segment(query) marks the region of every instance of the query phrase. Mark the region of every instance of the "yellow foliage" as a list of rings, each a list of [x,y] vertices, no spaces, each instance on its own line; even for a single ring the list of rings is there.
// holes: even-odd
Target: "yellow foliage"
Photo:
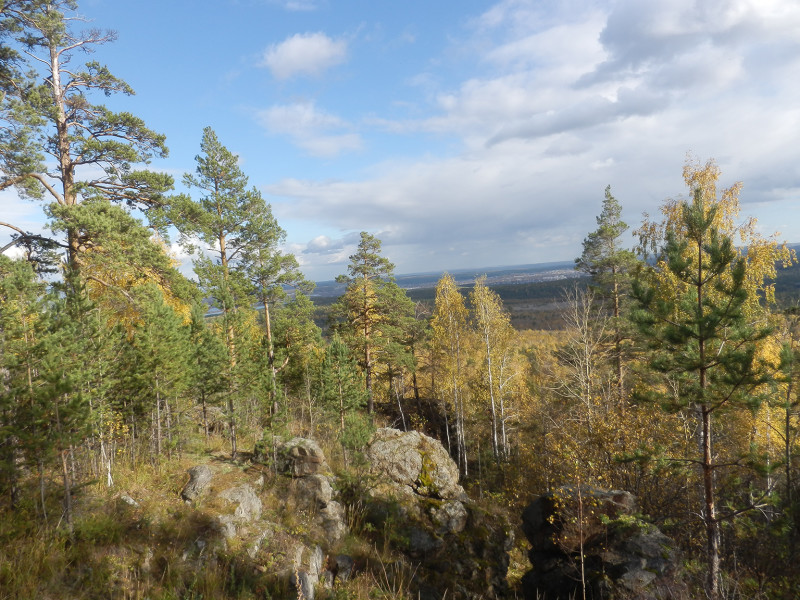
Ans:
[[[140,309],[130,293],[138,286],[150,283],[154,284],[161,290],[166,304],[171,307],[176,314],[182,318],[184,324],[188,324],[191,317],[191,307],[174,293],[155,269],[145,268],[122,270],[117,267],[109,268],[102,259],[103,250],[100,246],[86,249],[81,258],[81,272],[87,282],[87,291],[91,300],[99,305],[105,314],[110,328],[121,323],[129,334],[135,325],[141,321]],[[177,266],[178,262],[161,238],[156,237],[152,240],[169,259],[172,266]]]
[[[746,286],[750,295],[746,309],[751,316],[763,315],[763,305],[775,303],[774,280],[776,276],[776,265],[790,266],[797,260],[794,251],[788,248],[785,242],[779,242],[777,232],[766,238],[757,233],[757,220],[751,216],[742,222],[738,221],[740,210],[739,197],[743,183],[738,182],[718,192],[718,184],[721,172],[715,161],[711,159],[704,164],[689,155],[683,169],[683,178],[691,193],[699,189],[702,193],[705,212],[715,210],[714,223],[721,233],[730,237],[738,247],[738,252],[746,261]],[[679,237],[685,232],[681,217],[683,201],[679,199],[667,199],[660,208],[662,221],[652,221],[646,213],[641,227],[634,232],[640,239],[638,250],[644,254],[654,251],[665,238],[668,231],[674,231]],[[670,295],[677,295],[684,291],[679,281],[666,267],[666,263],[662,261],[657,264],[656,274],[659,289]]]

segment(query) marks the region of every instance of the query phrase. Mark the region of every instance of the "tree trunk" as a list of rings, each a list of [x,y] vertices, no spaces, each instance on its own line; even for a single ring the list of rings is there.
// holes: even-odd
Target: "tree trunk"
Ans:
[[[622,357],[622,336],[619,323],[620,319],[620,294],[616,268],[612,269],[613,277],[613,291],[614,313],[615,361],[616,375],[617,401],[622,418],[624,419],[626,410],[625,402]]]
[[[209,436],[207,416],[207,407],[205,393],[204,389],[201,393],[202,413],[205,438],[206,446],[208,446],[209,440]]]
[[[162,452],[162,439],[161,416],[161,401],[160,392],[158,388],[158,378],[157,375],[155,380],[156,388],[156,453],[158,458],[160,459]]]
[[[64,518],[70,538],[74,538],[74,530],[72,504],[71,490],[72,488],[67,461],[67,456],[68,450],[64,449],[60,451],[61,458],[62,472],[62,476],[64,492]]]
[[[236,422],[234,412],[233,398],[229,392],[228,399],[229,424],[230,430],[231,452],[231,457],[234,461],[237,457],[237,441]]]
[[[500,457],[498,443],[498,423],[494,390],[494,385],[493,368],[489,335],[488,330],[484,330],[484,335],[486,350],[487,365],[491,415],[492,429],[492,450],[495,461],[499,462]]]
[[[707,538],[707,557],[708,563],[707,590],[710,600],[719,600],[720,556],[720,539],[719,524],[716,517],[713,476],[712,447],[711,414],[709,407],[704,405],[701,409],[702,414],[703,458],[702,468],[703,472],[704,502],[704,516]]]

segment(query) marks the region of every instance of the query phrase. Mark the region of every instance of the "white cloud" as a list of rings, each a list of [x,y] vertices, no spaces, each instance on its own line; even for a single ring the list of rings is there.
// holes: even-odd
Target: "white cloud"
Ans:
[[[317,109],[310,101],[284,105],[276,105],[258,112],[257,119],[270,133],[289,137],[295,144],[313,156],[322,157],[334,157],[346,151],[359,150],[363,144],[360,136],[350,131],[351,127],[347,122],[336,116]]]
[[[591,10],[548,16],[538,8],[542,2],[507,0],[483,15],[463,47],[474,49],[472,74],[435,94],[427,118],[392,122],[378,115],[362,124],[405,135],[423,131],[452,136],[462,143],[450,156],[415,158],[378,164],[357,181],[303,181],[291,178],[271,186],[268,192],[287,200],[283,210],[293,219],[312,213],[327,229],[348,232],[369,230],[383,239],[385,254],[404,271],[570,259],[580,253],[580,241],[595,227],[606,184],[623,204],[625,220],[635,229],[644,210],[654,215],[663,199],[687,193],[680,172],[687,150],[704,159],[715,156],[723,171],[722,187],[743,179],[742,214],[758,216],[766,232],[791,222],[794,231],[783,231],[792,241],[800,241],[797,219],[783,219],[800,189],[800,162],[794,139],[800,124],[800,80],[786,75],[800,70],[800,6],[792,2],[677,2],[657,4],[624,0],[599,13],[596,3],[587,2]],[[326,264],[331,257],[344,257],[332,235],[304,245],[309,264]],[[426,85],[435,78],[425,73]]]
[[[309,75],[316,76],[328,69],[344,62],[347,56],[347,42],[342,39],[333,39],[321,32],[296,34],[278,44],[274,44],[265,50],[259,66],[267,67],[276,79],[287,79],[297,75]]]

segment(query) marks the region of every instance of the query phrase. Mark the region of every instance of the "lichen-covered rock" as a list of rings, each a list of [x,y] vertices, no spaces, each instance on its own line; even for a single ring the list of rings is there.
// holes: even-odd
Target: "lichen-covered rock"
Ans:
[[[331,500],[326,506],[320,510],[319,514],[322,519],[322,526],[329,545],[333,546],[347,535],[349,529],[347,525],[345,509],[339,502]]]
[[[294,438],[286,442],[277,443],[277,457],[276,467],[279,472],[293,478],[289,488],[287,507],[291,510],[298,510],[307,512],[313,524],[318,528],[328,546],[333,546],[346,536],[349,530],[346,521],[344,507],[335,500],[334,481],[324,455],[318,444],[312,440],[301,438]]]
[[[213,477],[213,472],[207,465],[199,465],[189,469],[188,472],[190,478],[181,492],[181,498],[187,502],[191,502],[197,499],[208,487]]]
[[[262,511],[262,502],[249,484],[244,484],[224,491],[218,496],[223,500],[237,505],[233,515],[227,514],[218,516],[220,531],[226,540],[230,540],[237,536],[240,528],[260,519]]]
[[[280,443],[277,448],[276,457],[276,468],[279,472],[296,477],[300,477],[329,472],[329,468],[327,464],[322,450],[314,440],[296,437],[286,442]]]
[[[364,497],[366,520],[378,531],[391,531],[388,540],[393,549],[406,557],[391,567],[399,569],[398,576],[409,577],[408,587],[412,595],[423,600],[497,598],[504,597],[508,591],[506,578],[513,535],[510,525],[503,517],[487,513],[471,502],[458,482],[458,469],[440,442],[417,432],[403,432],[391,429],[379,429],[373,437],[366,453],[370,470],[377,482]]]
[[[436,440],[416,431],[404,432],[389,428],[381,428],[375,432],[366,452],[373,473],[380,477],[388,478],[401,492],[411,491],[416,494],[439,499],[462,499],[467,497],[463,489],[458,483],[459,475],[457,467],[441,444]]]
[[[333,489],[331,485],[329,477],[321,474],[307,475],[309,476],[300,477],[292,481],[291,488],[292,495],[297,508],[304,509],[320,510],[326,507],[332,501],[333,495]]]
[[[297,591],[296,597],[301,600],[313,600],[315,596],[315,589],[323,572],[324,558],[324,554],[319,546],[309,551],[302,545],[296,551],[290,583]]]
[[[523,596],[531,600],[541,597],[556,599],[581,596],[580,557],[583,551],[584,581],[589,595],[610,600],[657,600],[682,597],[684,587],[680,579],[680,558],[673,542],[656,528],[637,519],[635,496],[625,491],[565,487],[535,499],[524,511],[522,529],[531,545],[529,556],[533,569],[523,577]]]
[[[228,502],[237,504],[234,515],[239,521],[248,523],[260,518],[262,510],[262,503],[260,499],[253,489],[248,483],[243,485],[228,489],[220,493],[220,497]]]
[[[433,508],[432,513],[434,521],[440,525],[443,531],[454,533],[459,533],[464,530],[468,517],[468,513],[462,502],[456,501],[446,503],[439,507]]]

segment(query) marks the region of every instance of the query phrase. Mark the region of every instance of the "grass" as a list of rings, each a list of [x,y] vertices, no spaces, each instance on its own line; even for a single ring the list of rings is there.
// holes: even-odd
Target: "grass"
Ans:
[[[377,482],[352,457],[346,470],[336,437],[321,435],[321,443],[333,471],[337,473],[338,499],[345,507],[350,533],[333,547],[324,546],[322,529],[314,523],[313,510],[302,512],[291,507],[291,478],[276,474],[268,466],[252,463],[246,452],[236,461],[230,461],[224,437],[215,439],[211,451],[200,444],[186,446],[183,454],[155,463],[125,464],[121,461],[114,467],[114,486],[108,489],[102,479],[82,486],[75,495],[75,534],[71,537],[57,524],[61,499],[57,473],[49,474],[47,504],[49,520],[45,525],[38,508],[38,478],[31,472],[21,497],[29,500],[14,511],[0,505],[0,599],[153,600],[264,599],[297,598],[290,581],[298,548],[305,547],[306,553],[320,543],[330,557],[344,553],[356,562],[351,580],[336,582],[332,589],[317,589],[318,600],[373,600],[380,598],[401,600],[412,597],[411,590],[419,575],[416,564],[403,554],[405,529],[400,515],[388,505],[385,519],[372,523],[365,500]],[[258,526],[237,524],[237,537],[225,541],[219,526],[219,516],[234,514],[235,506],[219,498],[220,491],[246,483],[252,486],[262,501],[262,518]],[[205,462],[215,471],[210,490],[192,504],[183,503],[179,494],[188,479],[187,469]]]

